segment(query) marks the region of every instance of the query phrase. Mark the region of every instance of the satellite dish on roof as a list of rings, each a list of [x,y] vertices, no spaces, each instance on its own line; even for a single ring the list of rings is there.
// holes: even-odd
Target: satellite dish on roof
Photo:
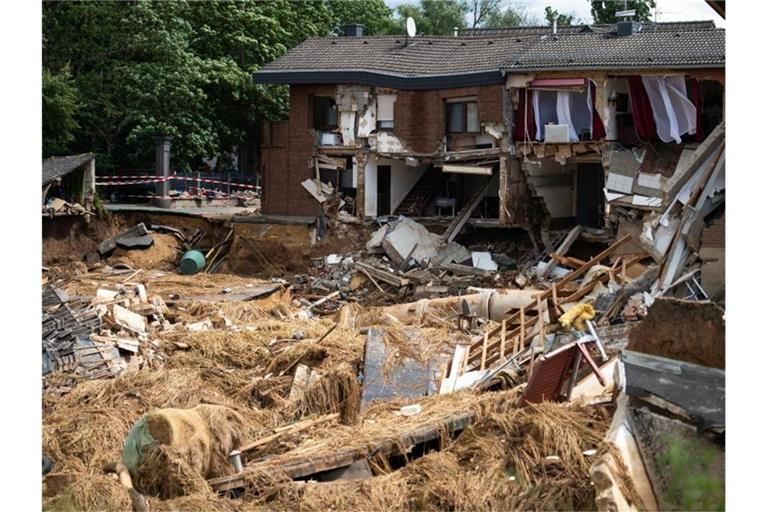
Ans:
[[[411,16],[406,19],[406,28],[407,34],[410,38],[415,37],[416,33],[416,25],[414,20]]]

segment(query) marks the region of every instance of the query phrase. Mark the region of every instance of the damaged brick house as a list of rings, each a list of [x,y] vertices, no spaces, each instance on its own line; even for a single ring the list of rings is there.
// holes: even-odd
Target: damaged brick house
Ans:
[[[702,141],[723,118],[725,50],[725,33],[711,22],[646,23],[624,22],[618,24],[565,27],[555,33],[549,26],[466,30],[453,37],[364,36],[361,26],[352,26],[345,37],[310,38],[253,75],[257,83],[290,85],[290,113],[287,121],[271,123],[264,131],[262,143],[263,213],[314,216],[321,211],[311,192],[318,178],[355,197],[356,213],[362,217],[392,214],[415,216],[478,217],[491,224],[532,228],[556,228],[576,224],[602,228],[611,204],[654,209],[662,180],[673,172],[685,150]]]

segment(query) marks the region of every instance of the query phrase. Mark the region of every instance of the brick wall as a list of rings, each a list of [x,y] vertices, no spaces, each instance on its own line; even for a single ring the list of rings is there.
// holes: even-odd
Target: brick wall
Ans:
[[[314,169],[311,165],[315,142],[312,127],[311,95],[335,96],[336,87],[332,85],[291,85],[290,90],[290,111],[288,121],[271,124],[262,131],[262,183],[263,191],[262,210],[264,214],[313,216],[320,213],[320,204],[300,185],[305,179],[314,177]],[[470,96],[477,96],[479,122],[484,123],[503,123],[503,85],[427,91],[398,91],[394,109],[395,133],[409,150],[419,153],[431,153],[437,150],[445,135],[445,99]]]
[[[437,150],[445,135],[445,99],[475,96],[478,102],[478,114],[480,123],[503,123],[503,85],[477,87],[422,91],[398,91],[394,109],[395,126],[394,133],[408,149],[418,153],[431,153]]]
[[[312,163],[315,139],[312,124],[311,95],[335,95],[335,86],[293,85],[290,89],[290,106],[288,122],[273,123],[270,140],[265,135],[262,140],[263,150],[262,178],[263,194],[262,211],[266,214],[281,215],[314,216],[321,212],[320,204],[300,185],[303,180],[314,177],[315,173]]]

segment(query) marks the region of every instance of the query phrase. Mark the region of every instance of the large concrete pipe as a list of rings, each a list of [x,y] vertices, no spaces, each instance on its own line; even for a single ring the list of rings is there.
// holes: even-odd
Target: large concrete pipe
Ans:
[[[509,311],[528,305],[541,290],[531,289],[521,290],[511,289],[502,289],[459,296],[431,299],[424,299],[420,301],[397,305],[389,306],[381,308],[381,313],[391,315],[406,325],[419,323],[429,313],[441,318],[458,315],[461,311],[461,300],[466,301],[471,313],[483,318],[497,321],[501,321]]]

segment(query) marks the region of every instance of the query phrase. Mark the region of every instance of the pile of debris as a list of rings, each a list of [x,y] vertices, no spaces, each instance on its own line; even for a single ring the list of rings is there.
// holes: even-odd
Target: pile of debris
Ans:
[[[309,275],[296,277],[293,282],[293,289],[306,299],[321,300],[326,303],[325,314],[337,311],[342,303],[338,300],[358,301],[365,304],[382,304],[429,298],[462,295],[470,288],[484,285],[491,286],[499,279],[499,266],[493,259],[490,252],[471,252],[456,242],[445,243],[440,236],[430,232],[422,225],[406,217],[400,217],[394,220],[380,219],[382,225],[375,231],[366,245],[366,250],[347,253],[343,255],[331,254],[317,260]]]
[[[159,296],[147,297],[144,285],[138,284],[132,287],[120,285],[114,290],[100,288],[95,297],[75,296],[71,297],[63,290],[48,284],[43,290],[42,340],[43,365],[42,370],[44,392],[67,393],[78,380],[114,377],[129,369],[135,371],[149,364],[161,363],[164,357],[156,351],[159,343],[150,338],[152,331],[170,327],[163,315],[167,308]]]
[[[50,494],[63,500],[54,483],[68,478],[73,499],[80,508],[110,508],[115,503],[87,501],[103,495],[126,509],[126,495],[135,509],[238,509],[244,504],[273,509],[384,508],[463,509],[476,507],[514,509],[680,509],[680,489],[663,476],[671,465],[681,465],[679,442],[697,443],[706,455],[691,463],[720,462],[724,432],[724,323],[721,308],[707,299],[697,278],[702,255],[696,243],[720,200],[722,156],[711,143],[665,183],[670,195],[640,214],[629,205],[613,205],[612,215],[627,214],[647,222],[642,232],[629,233],[621,223],[618,235],[586,257],[573,250],[581,238],[594,244],[595,233],[579,226],[563,234],[558,246],[515,276],[517,289],[502,289],[505,264],[492,252],[474,252],[408,218],[382,219],[364,249],[324,255],[304,275],[258,281],[215,273],[232,248],[234,232],[203,248],[200,235],[177,234],[185,250],[198,248],[205,258],[201,273],[189,275],[107,267],[73,278],[64,294],[60,280],[44,289],[43,346],[52,367],[86,379],[119,377],[112,381],[78,383],[69,395],[50,398],[44,447],[64,464],[65,472],[45,478]],[[336,209],[328,224],[355,228],[347,203],[314,179],[304,185],[326,207]],[[159,226],[141,224],[103,243],[105,254],[119,247],[149,245]],[[108,469],[119,474],[127,495],[116,481],[93,483],[85,477],[100,470],[93,459],[120,460]],[[86,447],[70,416],[79,411],[93,437]],[[660,443],[656,430],[673,433],[679,440]],[[125,407],[112,415],[98,414],[118,404]],[[693,329],[680,318],[695,317]],[[176,422],[189,426],[180,436]],[[142,284],[131,282],[143,271]]]
[[[93,212],[88,211],[87,209],[78,203],[68,202],[62,199],[54,197],[48,197],[42,207],[42,214],[51,218],[59,216],[76,215],[93,215]]]

